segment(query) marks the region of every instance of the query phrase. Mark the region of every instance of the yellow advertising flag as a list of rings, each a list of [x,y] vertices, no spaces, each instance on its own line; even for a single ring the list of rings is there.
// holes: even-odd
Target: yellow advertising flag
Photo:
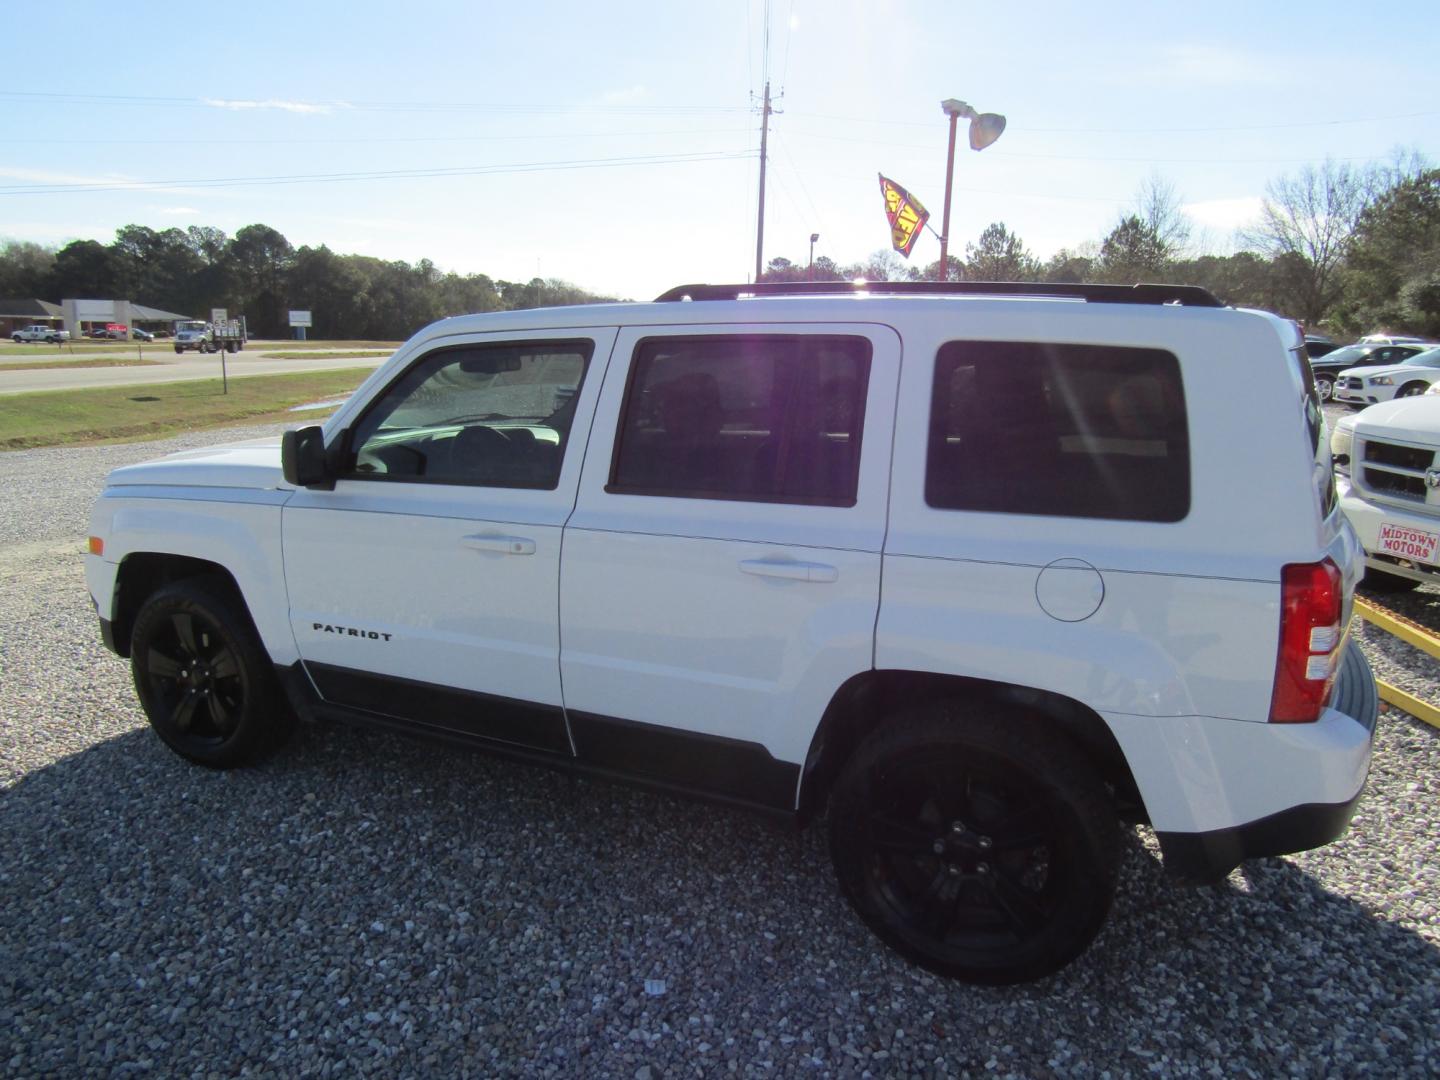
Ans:
[[[908,258],[921,230],[928,220],[929,212],[904,188],[880,174],[879,178],[882,194],[885,200],[886,214],[892,231],[892,243],[895,249]]]

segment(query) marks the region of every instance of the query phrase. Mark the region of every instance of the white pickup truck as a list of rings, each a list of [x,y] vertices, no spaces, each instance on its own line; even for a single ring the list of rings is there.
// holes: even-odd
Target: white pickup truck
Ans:
[[[1432,393],[1380,403],[1339,421],[1331,437],[1332,456],[1337,468],[1337,489],[1342,510],[1358,534],[1365,551],[1367,586],[1393,592],[1412,590],[1424,582],[1440,583],[1440,426],[1440,395]]]
[[[70,340],[70,331],[42,324],[34,324],[15,330],[11,336],[14,343],[37,342],[44,342],[52,344],[59,344]]]

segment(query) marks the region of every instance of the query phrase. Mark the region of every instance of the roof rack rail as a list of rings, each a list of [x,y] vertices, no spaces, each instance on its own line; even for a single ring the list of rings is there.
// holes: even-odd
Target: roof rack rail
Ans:
[[[1174,304],[1197,307],[1225,307],[1224,303],[1203,287],[1147,283],[1133,285],[973,281],[951,282],[929,281],[821,281],[817,282],[768,282],[756,284],[691,284],[674,287],[657,297],[655,302],[734,300],[743,297],[866,294],[906,295],[972,295],[1027,296],[1078,299],[1093,303],[1110,303],[1155,305]]]

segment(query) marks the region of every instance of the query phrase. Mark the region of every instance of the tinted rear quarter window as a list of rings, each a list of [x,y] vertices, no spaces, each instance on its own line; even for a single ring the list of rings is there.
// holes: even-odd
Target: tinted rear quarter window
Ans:
[[[1177,357],[1164,350],[1068,344],[959,341],[944,344],[936,359],[926,475],[926,499],[930,506],[946,509],[1174,523],[1186,517],[1190,503],[1189,440],[1183,389]]]

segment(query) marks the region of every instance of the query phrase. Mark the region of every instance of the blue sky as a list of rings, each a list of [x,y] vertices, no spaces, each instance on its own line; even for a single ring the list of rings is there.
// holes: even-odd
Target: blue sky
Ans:
[[[1040,257],[1103,237],[1152,172],[1173,184],[1209,247],[1228,251],[1234,228],[1254,213],[1268,179],[1329,157],[1364,165],[1406,147],[1440,160],[1440,107],[1425,60],[1440,48],[1440,4],[1400,0],[1368,9],[1328,1],[1188,4],[887,2],[879,0],[734,0],[723,2],[344,3],[124,4],[11,0],[8,20],[51,48],[10,48],[0,82],[0,236],[59,243],[78,238],[112,239],[116,227],[270,224],[295,242],[519,280],[539,275],[640,299],[684,281],[745,281],[754,268],[759,93],[767,70],[782,113],[773,118],[764,253],[805,260],[811,232],[821,233],[815,250],[845,264],[889,245],[876,172],[903,183],[941,219],[947,123],[938,102],[953,96],[1008,117],[1006,134],[981,154],[958,150],[951,229],[956,254],[991,221],[1004,221]],[[915,247],[915,262],[934,261],[939,245],[928,233]]]

